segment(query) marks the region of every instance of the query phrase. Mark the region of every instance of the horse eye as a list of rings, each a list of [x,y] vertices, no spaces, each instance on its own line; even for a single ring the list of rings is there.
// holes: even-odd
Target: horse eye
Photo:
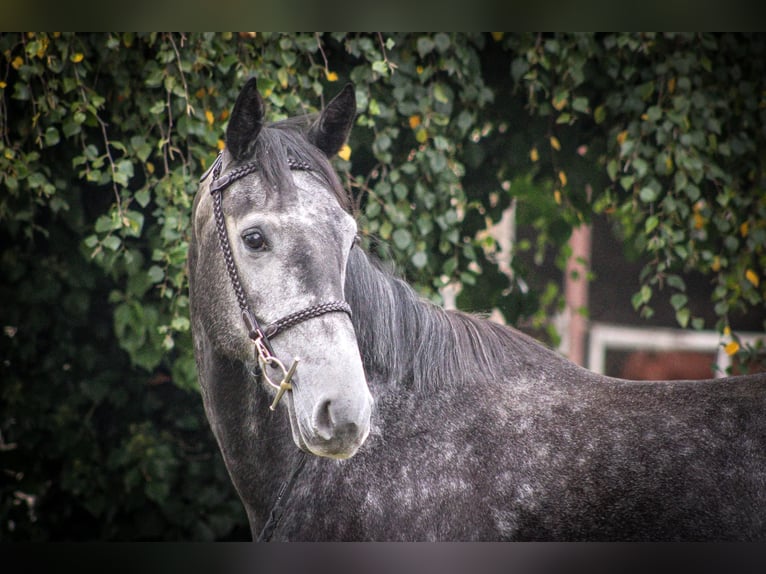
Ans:
[[[265,237],[261,231],[257,229],[249,230],[244,233],[242,237],[244,242],[249,249],[256,251],[260,251],[266,249],[266,242]]]

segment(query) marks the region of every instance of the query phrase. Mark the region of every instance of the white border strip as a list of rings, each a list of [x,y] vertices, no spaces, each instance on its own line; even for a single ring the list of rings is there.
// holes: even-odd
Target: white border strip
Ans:
[[[721,335],[715,331],[691,331],[667,328],[643,328],[596,322],[591,322],[589,332],[589,346],[588,365],[591,370],[601,374],[605,373],[606,355],[608,350],[652,350],[667,351],[674,350],[716,352],[716,377],[726,376],[725,370],[731,366],[731,357],[724,352]],[[758,339],[763,339],[765,335],[758,333],[738,333],[738,337],[744,343],[754,344]]]

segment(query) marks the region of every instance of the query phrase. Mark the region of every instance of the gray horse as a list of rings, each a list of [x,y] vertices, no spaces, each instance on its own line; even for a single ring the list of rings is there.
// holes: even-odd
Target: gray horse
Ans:
[[[189,260],[192,325],[199,376],[206,413],[233,482],[245,506],[253,535],[282,540],[748,540],[766,539],[766,375],[756,375],[704,381],[636,382],[606,378],[578,367],[518,331],[459,312],[446,311],[427,302],[355,244],[356,228],[349,202],[328,160],[344,143],[355,118],[355,92],[349,85],[319,115],[265,125],[263,102],[252,79],[237,98],[226,134],[226,148],[203,178],[195,202]]]

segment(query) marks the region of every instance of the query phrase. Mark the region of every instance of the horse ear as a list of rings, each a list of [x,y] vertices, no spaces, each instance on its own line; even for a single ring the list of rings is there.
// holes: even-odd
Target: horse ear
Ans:
[[[325,153],[328,157],[332,157],[339,151],[346,141],[353,125],[356,113],[356,99],[353,84],[347,84],[341,92],[329,103],[309,130],[308,135],[309,141]]]
[[[257,83],[255,78],[250,78],[242,89],[234,105],[226,132],[226,146],[236,161],[242,160],[251,153],[251,145],[256,139],[263,124],[264,110],[264,103],[257,89]]]

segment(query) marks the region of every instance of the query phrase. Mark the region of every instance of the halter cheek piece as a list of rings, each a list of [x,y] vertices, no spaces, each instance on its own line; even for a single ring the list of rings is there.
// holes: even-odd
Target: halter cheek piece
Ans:
[[[270,340],[289,328],[308,320],[332,312],[343,312],[351,316],[350,306],[344,301],[332,301],[312,306],[288,315],[262,327],[249,305],[234,259],[226,228],[222,205],[223,191],[230,185],[238,180],[259,170],[259,164],[251,162],[238,166],[221,176],[223,162],[220,152],[214,163],[201,177],[201,182],[212,174],[212,178],[209,188],[214,200],[214,214],[218,238],[230,280],[235,293],[248,334],[255,346],[255,354],[262,377],[278,391],[269,409],[274,410],[284,393],[292,388],[291,381],[300,359],[295,358],[289,369],[275,356]],[[307,163],[288,158],[289,169],[308,171],[312,169]],[[269,377],[268,367],[279,369],[281,380],[277,383]]]

